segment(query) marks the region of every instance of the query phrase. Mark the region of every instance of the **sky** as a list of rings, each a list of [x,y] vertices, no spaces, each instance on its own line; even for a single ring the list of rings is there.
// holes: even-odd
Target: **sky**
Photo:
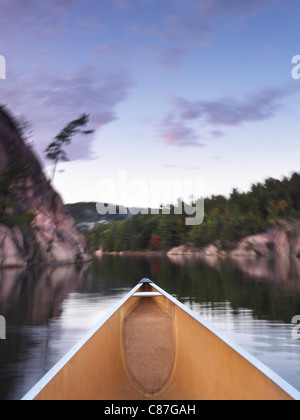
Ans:
[[[247,192],[253,183],[262,182],[268,177],[281,178],[300,171],[300,105],[300,81],[292,78],[292,58],[300,53],[300,1],[294,0],[156,0],[0,0],[0,54],[6,59],[6,80],[0,80],[0,103],[6,105],[16,117],[24,117],[32,124],[31,142],[50,177],[52,164],[44,158],[44,150],[64,126],[84,113],[90,114],[89,128],[96,130],[93,135],[75,137],[66,150],[71,162],[59,164],[53,185],[67,203],[86,201],[111,202],[117,197],[112,193],[127,184],[127,196],[121,195],[124,205],[142,205],[157,206],[163,198],[151,193],[152,180],[178,181],[190,186],[183,189],[182,196],[230,194],[234,188]],[[196,180],[203,180],[204,190],[199,191]],[[174,191],[174,201],[180,192]]]

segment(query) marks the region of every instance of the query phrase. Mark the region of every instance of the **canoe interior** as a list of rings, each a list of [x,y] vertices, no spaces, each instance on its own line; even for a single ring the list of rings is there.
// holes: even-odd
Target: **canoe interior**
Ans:
[[[134,383],[145,395],[151,396],[162,391],[172,376],[176,353],[176,338],[173,320],[172,316],[167,311],[163,309],[151,298],[147,298],[139,299],[137,306],[124,318],[123,325],[123,354],[125,361],[124,365]]]
[[[290,395],[228,344],[166,296],[162,295],[150,297],[131,296],[122,305],[93,335],[86,340],[67,362],[62,365],[56,374],[42,385],[33,399],[40,400],[212,400],[260,400],[264,399],[271,400],[293,399]],[[135,291],[140,292],[157,292],[155,285],[143,284]]]

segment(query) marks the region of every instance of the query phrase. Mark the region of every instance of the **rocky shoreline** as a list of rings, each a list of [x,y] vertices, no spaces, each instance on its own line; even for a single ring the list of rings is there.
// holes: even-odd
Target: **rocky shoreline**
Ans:
[[[146,250],[142,251],[103,252],[101,249],[94,254],[99,257],[103,255],[145,256],[157,256],[166,255],[170,257],[176,256],[213,257],[217,257],[224,258],[228,257],[235,258],[242,257],[247,258],[270,257],[300,257],[300,221],[295,220],[291,222],[280,220],[266,231],[266,232],[245,237],[233,247],[228,250],[219,249],[214,243],[202,248],[198,248],[192,245],[183,245],[173,248],[167,252]]]
[[[288,222],[284,220],[280,220],[266,232],[259,234],[248,236],[244,238],[231,249],[227,250],[220,250],[215,244],[211,244],[203,248],[197,248],[186,245],[181,246],[171,249],[166,255],[190,255],[228,257],[244,257],[248,258],[269,257],[273,256],[280,257],[300,257],[300,221]]]

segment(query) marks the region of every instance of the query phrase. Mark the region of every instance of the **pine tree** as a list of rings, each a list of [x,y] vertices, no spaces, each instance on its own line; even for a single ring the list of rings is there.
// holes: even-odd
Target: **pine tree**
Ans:
[[[44,152],[47,159],[52,160],[54,164],[52,176],[52,182],[54,179],[58,162],[61,161],[68,161],[69,159],[64,149],[65,146],[71,144],[72,138],[75,135],[80,133],[85,135],[92,134],[95,130],[82,130],[82,127],[84,127],[88,124],[89,120],[89,115],[84,114],[76,120],[71,122],[56,136],[54,141],[50,144]]]

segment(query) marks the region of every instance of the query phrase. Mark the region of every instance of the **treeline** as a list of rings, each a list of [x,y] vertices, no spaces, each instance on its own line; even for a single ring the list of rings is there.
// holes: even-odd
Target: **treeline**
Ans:
[[[166,251],[173,247],[188,243],[200,247],[213,243],[220,249],[229,249],[235,246],[236,242],[245,236],[262,232],[279,219],[300,218],[300,173],[295,173],[289,178],[285,177],[281,180],[270,178],[263,183],[253,184],[249,192],[242,193],[234,189],[228,198],[222,195],[214,196],[205,199],[205,220],[200,226],[186,226],[185,222],[186,214],[176,215],[171,205],[171,215],[155,214],[137,215],[129,219],[100,226],[85,234],[90,251],[96,250],[102,247],[104,251],[114,251],[118,252],[150,249]]]

